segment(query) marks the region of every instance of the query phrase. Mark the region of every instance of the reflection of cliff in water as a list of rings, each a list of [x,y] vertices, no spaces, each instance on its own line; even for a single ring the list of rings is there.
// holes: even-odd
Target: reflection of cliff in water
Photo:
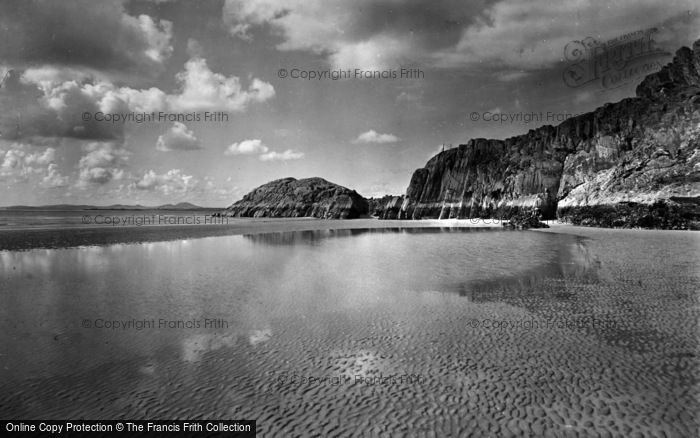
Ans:
[[[593,334],[609,344],[642,353],[649,350],[653,345],[662,345],[672,341],[667,334],[657,330],[650,320],[639,320],[635,326],[623,326],[620,316],[626,312],[624,303],[617,302],[605,292],[613,281],[604,274],[602,264],[585,243],[588,239],[576,236],[573,242],[567,239],[559,241],[558,257],[552,262],[509,278],[453,284],[451,290],[476,303],[500,302],[525,309],[531,314],[533,321],[548,322],[558,327],[567,324],[567,329]],[[560,318],[562,314],[567,315],[565,319]]]
[[[577,237],[573,241],[565,239],[555,241],[557,258],[548,263],[526,271],[512,277],[493,279],[448,285],[447,289],[476,302],[484,302],[521,300],[536,296],[548,297],[558,301],[568,300],[575,296],[575,292],[563,289],[556,291],[545,288],[545,284],[589,283],[597,283],[599,279],[600,261],[593,256],[585,244],[585,238]]]
[[[296,245],[300,244],[315,245],[322,240],[330,238],[349,237],[370,234],[426,234],[459,233],[490,232],[495,231],[490,229],[461,228],[453,227],[394,227],[390,228],[370,228],[315,230],[265,233],[243,235],[243,237],[255,244],[274,245]]]

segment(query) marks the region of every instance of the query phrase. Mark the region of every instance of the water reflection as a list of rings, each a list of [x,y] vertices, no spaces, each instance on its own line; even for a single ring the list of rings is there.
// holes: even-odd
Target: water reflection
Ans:
[[[573,315],[603,317],[599,309],[617,310],[623,303],[602,301],[606,298],[582,291],[602,281],[599,261],[590,254],[584,238],[535,232],[517,232],[448,228],[440,229],[394,228],[289,232],[56,250],[0,251],[0,268],[0,346],[15,353],[0,357],[0,373],[18,379],[41,373],[61,374],[126,358],[149,357],[156,349],[168,346],[180,352],[182,362],[199,363],[207,353],[241,346],[262,348],[281,332],[273,325],[280,320],[317,324],[327,316],[381,310],[387,313],[448,303],[455,295],[476,304],[499,301],[547,318],[554,305]],[[163,320],[196,320],[222,318],[230,323],[225,330],[133,329],[95,328],[96,321]],[[604,336],[611,340],[629,335],[608,330]]]
[[[477,233],[490,232],[495,230],[471,228],[443,227],[394,227],[390,228],[374,228],[340,229],[293,231],[249,234],[242,236],[255,244],[270,245],[297,245],[301,244],[314,245],[325,239],[359,236],[364,235],[393,234],[427,234],[464,233]]]

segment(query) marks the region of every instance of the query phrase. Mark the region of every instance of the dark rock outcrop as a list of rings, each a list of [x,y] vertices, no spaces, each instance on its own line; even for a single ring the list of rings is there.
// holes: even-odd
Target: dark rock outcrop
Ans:
[[[700,218],[700,40],[692,48],[681,48],[670,64],[645,78],[637,88],[635,97],[601,107],[592,112],[570,118],[555,127],[546,125],[522,135],[504,140],[474,139],[456,148],[444,151],[431,158],[424,167],[414,172],[405,196],[399,201],[393,199],[386,204],[384,214],[402,219],[494,217],[505,218],[539,209],[545,219],[558,217],[578,224],[602,226],[676,228],[696,228]]]
[[[386,195],[379,198],[369,198],[367,199],[369,206],[369,215],[376,218],[383,219],[385,218],[386,212],[389,208],[389,203],[396,196],[390,195]]]
[[[541,221],[541,216],[536,209],[531,212],[526,212],[522,211],[512,216],[511,217],[508,222],[502,222],[502,227],[509,229],[516,229],[520,230],[534,228],[549,228],[549,226]]]
[[[311,217],[329,219],[347,219],[356,218],[368,213],[368,202],[355,191],[327,181],[321,178],[310,178],[298,180],[294,178],[283,178],[260,186],[253,190],[221,213],[222,216],[241,217]]]

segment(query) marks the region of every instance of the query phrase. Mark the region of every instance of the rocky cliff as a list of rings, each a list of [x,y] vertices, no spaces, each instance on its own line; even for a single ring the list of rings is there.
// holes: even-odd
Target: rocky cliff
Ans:
[[[368,202],[355,191],[330,182],[320,178],[310,178],[298,180],[294,178],[284,178],[267,183],[258,187],[247,194],[243,198],[226,209],[221,215],[237,217],[311,217],[331,219],[346,219],[355,218],[368,214]]]
[[[635,97],[601,107],[592,112],[569,119],[557,126],[543,126],[526,134],[504,140],[474,139],[456,148],[444,151],[430,159],[425,166],[414,172],[405,196],[388,201],[381,216],[387,218],[509,217],[525,210],[538,209],[546,219],[556,217],[584,225],[668,228],[698,228],[700,216],[700,40],[691,48],[681,48],[672,61],[660,71],[646,77],[637,88]]]

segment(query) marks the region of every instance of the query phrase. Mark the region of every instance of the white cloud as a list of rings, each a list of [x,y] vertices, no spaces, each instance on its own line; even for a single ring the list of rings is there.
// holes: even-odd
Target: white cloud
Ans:
[[[159,174],[152,170],[147,170],[139,180],[131,185],[139,190],[152,191],[157,191],[167,196],[180,195],[180,196],[189,194],[199,187],[200,182],[194,176],[184,174],[182,170],[178,169],[171,169],[165,173]]]
[[[12,143],[7,150],[0,149],[0,179],[10,180],[16,182],[27,182],[36,179],[36,183],[47,188],[61,187],[67,184],[68,178],[60,173],[57,164],[54,162],[56,158],[56,151],[52,146],[42,151],[34,151],[36,147],[20,143]]]
[[[166,59],[170,57],[174,49],[170,43],[172,36],[172,23],[166,20],[156,22],[148,15],[142,14],[137,18],[125,15],[123,19],[135,27],[139,28],[147,44],[144,53],[147,57],[156,62],[161,63]]]
[[[271,151],[260,155],[259,159],[262,161],[280,161],[297,160],[303,158],[305,154],[289,149],[282,152]]]
[[[236,142],[232,144],[225,150],[224,155],[230,156],[231,155],[238,155],[261,154],[268,152],[269,148],[263,144],[261,140],[257,139],[248,139],[240,142]]]
[[[185,65],[184,70],[175,76],[179,86],[177,91],[169,94],[158,88],[140,89],[116,86],[103,76],[68,69],[45,66],[27,69],[20,78],[24,85],[35,85],[42,93],[40,101],[46,113],[36,121],[42,133],[63,137],[67,136],[103,140],[123,137],[124,123],[101,122],[94,119],[96,113],[112,114],[133,111],[137,112],[244,111],[251,103],[262,103],[274,97],[275,91],[272,85],[254,77],[247,88],[243,87],[239,78],[212,72],[203,58],[191,58]],[[89,113],[92,119],[86,121],[81,118],[83,113]]]
[[[237,155],[258,155],[259,160],[264,161],[280,161],[297,160],[304,157],[304,153],[288,149],[282,152],[273,151],[259,139],[247,139],[240,142],[236,142],[232,144],[224,151],[224,155],[230,156]]]
[[[352,143],[374,143],[381,144],[394,143],[400,141],[398,137],[392,134],[381,134],[377,132],[373,129],[370,130],[359,135]]]
[[[92,142],[85,145],[83,148],[86,153],[81,158],[78,163],[79,171],[78,187],[85,188],[92,184],[103,185],[114,180],[121,180],[125,175],[124,167],[130,154],[113,142]]]
[[[412,53],[410,45],[408,41],[385,35],[379,35],[367,40],[358,42],[337,44],[329,58],[329,62],[333,68],[342,69],[350,69],[359,68],[365,70],[378,70],[395,68],[400,64],[402,59],[409,57]]]
[[[393,195],[397,196],[405,193],[406,188],[399,185],[395,183],[389,183],[381,181],[376,181],[372,184],[361,187],[358,191],[362,196],[369,198],[369,197],[380,198],[387,195]]]
[[[251,103],[255,102],[260,103],[272,98],[275,94],[274,87],[270,84],[254,77],[247,90],[243,89],[239,78],[235,76],[228,77],[211,71],[204,58],[192,58],[185,65],[185,70],[177,74],[177,79],[181,87],[180,94],[168,96],[168,101],[172,109],[179,111],[214,109],[222,110],[239,111],[244,109]]]
[[[201,149],[200,141],[195,136],[193,131],[189,129],[182,123],[178,122],[174,122],[173,126],[164,134],[159,136],[157,140],[156,147],[158,151],[164,152],[180,150],[192,150]]]
[[[55,188],[64,187],[68,185],[69,178],[66,176],[64,176],[59,172],[58,167],[55,163],[50,163],[47,168],[47,173],[42,179],[40,184],[44,187],[49,188]]]

